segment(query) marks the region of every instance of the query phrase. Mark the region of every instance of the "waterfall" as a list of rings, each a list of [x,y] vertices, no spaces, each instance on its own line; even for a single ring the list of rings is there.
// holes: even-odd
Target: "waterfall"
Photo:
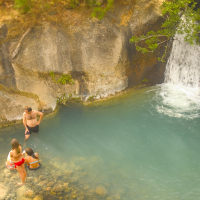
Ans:
[[[161,113],[166,114],[170,116],[179,117],[194,118],[199,116],[200,104],[200,46],[195,44],[191,45],[184,41],[184,35],[177,34],[173,43],[172,50],[166,66],[165,77],[165,82],[161,85],[161,89],[159,92],[158,96],[161,101],[157,107],[157,110]]]

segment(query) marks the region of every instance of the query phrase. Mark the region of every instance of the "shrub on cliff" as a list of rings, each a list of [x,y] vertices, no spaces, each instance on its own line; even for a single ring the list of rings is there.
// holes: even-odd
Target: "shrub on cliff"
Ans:
[[[106,12],[112,8],[114,0],[8,0],[10,1],[4,0],[0,0],[0,12],[2,15],[0,18],[0,22],[5,19],[5,22],[10,25],[9,31],[7,39],[12,38],[18,35],[22,35],[27,29],[43,22],[54,22],[58,24],[62,23],[64,27],[70,24],[70,23],[78,25],[84,21],[84,19],[90,16],[95,17],[102,19]]]

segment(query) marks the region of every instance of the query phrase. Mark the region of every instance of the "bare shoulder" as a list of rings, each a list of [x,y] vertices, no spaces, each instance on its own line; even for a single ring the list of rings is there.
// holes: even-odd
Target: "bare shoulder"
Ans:
[[[39,111],[35,110],[33,110],[34,113],[38,115],[43,115],[43,113]]]

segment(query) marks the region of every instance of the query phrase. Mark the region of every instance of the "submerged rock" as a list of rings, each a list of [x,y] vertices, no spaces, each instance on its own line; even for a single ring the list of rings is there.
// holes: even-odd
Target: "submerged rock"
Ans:
[[[33,200],[43,200],[43,198],[44,200],[43,195],[36,195]]]
[[[42,187],[47,184],[47,181],[45,179],[43,182],[42,180],[39,184],[38,182],[38,186]]]
[[[1,182],[0,184],[0,200],[4,199],[7,195],[9,191],[9,188],[3,184]]]
[[[62,192],[63,191],[63,187],[60,185],[56,186],[52,189],[53,192],[58,193]]]
[[[26,185],[22,185],[21,187],[17,189],[17,193],[16,197],[17,195],[17,200],[21,200],[25,198],[25,192],[29,190],[31,190],[31,188],[30,187]]]
[[[32,190],[27,190],[25,193],[25,197],[27,197],[31,198],[35,197],[35,192]]]
[[[105,196],[107,192],[108,191],[104,188],[106,187],[101,186],[97,186],[95,191],[96,191],[97,194],[101,196]]]
[[[32,182],[33,181],[33,177],[27,177],[26,180],[26,182]]]
[[[47,195],[44,195],[43,199],[46,200],[59,200],[59,198],[55,196],[50,194],[45,194]]]
[[[52,182],[48,182],[47,185],[47,187],[52,187],[50,186],[54,185],[54,182],[50,181]]]

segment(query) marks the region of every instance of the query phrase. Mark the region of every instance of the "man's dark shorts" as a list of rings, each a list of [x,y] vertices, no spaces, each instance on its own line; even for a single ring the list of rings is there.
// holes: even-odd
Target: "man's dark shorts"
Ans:
[[[39,133],[39,125],[37,125],[34,127],[29,127],[27,124],[28,132],[26,132],[26,135],[29,135],[33,132],[37,133],[38,131]]]

